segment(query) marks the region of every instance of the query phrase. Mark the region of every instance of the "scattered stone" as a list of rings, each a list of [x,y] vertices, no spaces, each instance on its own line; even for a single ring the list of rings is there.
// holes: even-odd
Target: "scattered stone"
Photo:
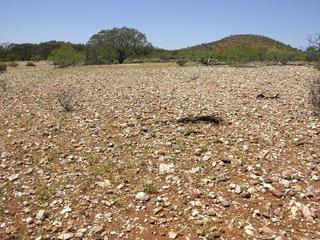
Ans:
[[[220,204],[224,207],[229,207],[230,205],[229,201],[228,201],[221,196],[220,195],[217,199],[219,203],[222,203]]]
[[[159,167],[159,173],[161,174],[165,174],[174,173],[175,171],[175,169],[174,164],[169,164],[161,163]]]
[[[144,202],[149,200],[150,199],[149,195],[143,192],[138,192],[135,197],[136,200]]]
[[[68,206],[67,206],[62,210],[60,212],[60,214],[64,215],[63,214],[71,212],[73,210]]]
[[[39,210],[36,216],[36,219],[41,221],[45,219],[47,216],[46,212],[44,211],[46,210]]]
[[[168,234],[169,238],[172,239],[176,239],[178,235],[176,232],[170,231]]]
[[[74,237],[74,234],[72,233],[64,233],[60,234],[57,238],[60,240],[66,240],[70,239]]]
[[[13,174],[15,175],[10,175],[12,176],[8,177],[8,180],[12,182],[13,181],[17,180],[19,178],[19,174]]]
[[[244,227],[244,231],[246,235],[254,237],[252,236],[255,236],[255,232],[254,234],[255,230],[254,227],[252,225],[248,225]]]
[[[96,182],[97,185],[103,188],[108,188],[112,185],[111,184],[110,180],[107,180],[106,178],[106,180],[98,182]]]

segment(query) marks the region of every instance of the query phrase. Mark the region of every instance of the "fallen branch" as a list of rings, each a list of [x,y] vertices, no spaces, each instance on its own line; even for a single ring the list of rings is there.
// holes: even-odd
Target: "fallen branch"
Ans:
[[[274,96],[266,96],[263,94],[258,94],[256,97],[256,99],[278,99],[279,98],[279,94],[277,94]]]
[[[200,123],[198,122],[211,123],[218,124],[222,122],[222,119],[220,117],[213,115],[203,115],[205,116],[201,116],[187,117],[181,118],[177,120],[177,123],[184,123],[182,124],[191,123]]]

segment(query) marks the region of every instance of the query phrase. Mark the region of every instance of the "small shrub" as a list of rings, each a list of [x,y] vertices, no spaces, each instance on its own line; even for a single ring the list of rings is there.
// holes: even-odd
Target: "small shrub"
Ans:
[[[74,110],[75,101],[74,100],[74,94],[69,91],[64,91],[60,93],[59,93],[57,97],[58,97],[58,101],[61,107],[67,112],[73,112]]]
[[[149,194],[153,194],[157,192],[157,189],[155,185],[152,181],[146,181],[144,184],[143,189],[144,187],[143,191]]]
[[[25,66],[30,66],[32,67],[37,66],[32,62],[27,62]]]
[[[320,78],[318,78],[318,79],[314,81],[311,87],[310,93],[311,101],[311,102],[315,108],[315,109],[319,114],[320,112]]]
[[[180,59],[175,62],[181,67],[184,66],[187,62],[188,61],[184,59]]]
[[[17,67],[19,64],[15,62],[11,62],[7,64],[7,66],[12,67]]]
[[[6,71],[7,67],[7,65],[3,63],[0,63],[0,73],[2,73]]]

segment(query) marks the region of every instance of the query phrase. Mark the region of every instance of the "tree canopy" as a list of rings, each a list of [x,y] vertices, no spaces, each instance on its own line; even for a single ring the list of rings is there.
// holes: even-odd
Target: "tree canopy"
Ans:
[[[129,57],[140,56],[148,53],[152,49],[152,45],[148,42],[146,36],[142,33],[135,29],[126,27],[120,28],[114,28],[110,30],[103,30],[92,36],[89,40],[87,44],[87,62],[92,64],[99,63],[110,63],[116,61],[121,64]]]

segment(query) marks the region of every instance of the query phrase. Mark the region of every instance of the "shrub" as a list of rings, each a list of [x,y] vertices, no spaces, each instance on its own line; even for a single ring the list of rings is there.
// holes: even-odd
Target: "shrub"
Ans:
[[[48,59],[53,62],[53,64],[58,66],[58,67],[62,68],[70,66],[74,66],[81,65],[84,63],[85,59],[85,54],[76,50],[70,46],[62,46],[62,47],[53,51],[50,55]]]
[[[7,66],[12,67],[17,67],[19,64],[15,62],[11,62],[7,64]]]
[[[318,113],[320,113],[320,78],[319,78],[315,80],[312,85],[311,88],[310,94],[311,98],[311,102],[315,108]]]
[[[67,112],[72,112],[74,109],[74,105],[75,103],[74,98],[74,94],[71,93],[71,91],[64,91],[60,93],[59,93],[57,97],[58,97],[58,101],[61,106]]]
[[[3,63],[0,63],[0,73],[2,73],[6,71],[7,65]]]
[[[27,62],[25,66],[33,66],[31,67],[37,66],[32,62]]]
[[[180,59],[175,62],[181,67],[184,66],[187,62],[188,61],[184,59]]]

